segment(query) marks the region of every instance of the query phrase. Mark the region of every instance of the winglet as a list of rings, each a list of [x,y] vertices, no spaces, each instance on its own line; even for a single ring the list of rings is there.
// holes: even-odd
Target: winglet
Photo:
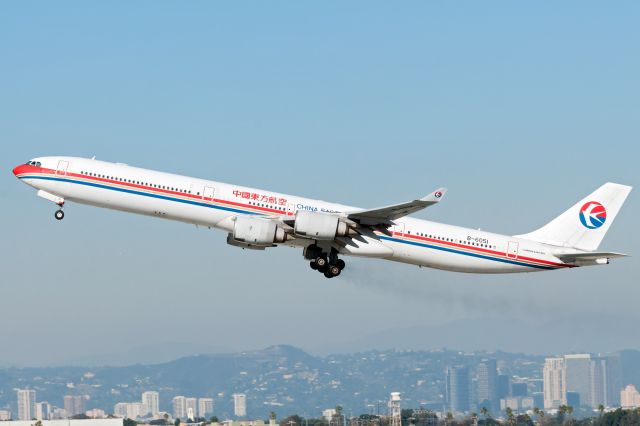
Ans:
[[[423,201],[431,203],[436,203],[442,200],[447,191],[447,188],[439,188],[428,195],[420,199],[420,201]]]

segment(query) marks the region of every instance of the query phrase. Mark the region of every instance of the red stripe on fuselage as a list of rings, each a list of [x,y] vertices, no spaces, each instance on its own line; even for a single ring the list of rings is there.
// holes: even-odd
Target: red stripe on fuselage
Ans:
[[[410,234],[394,232],[392,233],[396,236],[425,241],[427,242],[436,243],[447,246],[466,249],[470,251],[483,253],[501,257],[506,259],[517,260],[522,260],[537,263],[545,264],[560,267],[573,267],[570,265],[549,261],[541,259],[537,259],[519,255],[517,258],[508,257],[506,253],[483,248],[446,241]]]
[[[260,211],[282,215],[293,215],[293,213],[279,210],[267,207],[257,206],[215,198],[211,200],[204,199],[202,196],[143,185],[130,182],[126,182],[100,177],[68,172],[66,173],[59,173],[55,170],[27,165],[22,165],[16,171],[16,176],[24,174],[32,174],[51,175],[54,177],[70,177],[79,178],[90,181],[102,183],[115,184],[129,188],[146,190],[167,195],[179,196],[204,202],[212,202],[234,206],[237,206]],[[21,167],[27,167],[24,169]]]

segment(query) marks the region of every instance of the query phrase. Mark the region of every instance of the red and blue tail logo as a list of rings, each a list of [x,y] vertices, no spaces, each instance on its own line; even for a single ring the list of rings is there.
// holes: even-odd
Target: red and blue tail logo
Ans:
[[[595,229],[601,227],[605,223],[606,219],[606,211],[605,207],[601,204],[595,201],[591,201],[584,204],[580,210],[579,217],[581,222],[586,228],[591,229]]]

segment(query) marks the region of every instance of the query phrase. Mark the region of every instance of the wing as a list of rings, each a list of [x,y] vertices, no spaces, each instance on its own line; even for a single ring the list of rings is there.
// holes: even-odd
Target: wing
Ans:
[[[384,207],[347,213],[348,218],[364,226],[387,225],[391,225],[394,220],[416,212],[439,202],[443,197],[446,192],[446,188],[439,188],[428,195],[422,198],[407,202]]]

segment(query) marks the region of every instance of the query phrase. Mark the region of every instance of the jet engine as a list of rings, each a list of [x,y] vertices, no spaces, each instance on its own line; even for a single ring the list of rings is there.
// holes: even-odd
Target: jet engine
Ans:
[[[228,244],[246,248],[263,249],[277,243],[283,243],[288,239],[285,230],[272,220],[264,218],[248,216],[238,216],[235,220],[233,232],[228,235],[227,242]]]
[[[347,223],[339,217],[335,215],[324,213],[299,210],[296,214],[294,225],[294,233],[298,236],[310,238],[317,240],[333,240],[337,237],[349,236],[352,233]]]

